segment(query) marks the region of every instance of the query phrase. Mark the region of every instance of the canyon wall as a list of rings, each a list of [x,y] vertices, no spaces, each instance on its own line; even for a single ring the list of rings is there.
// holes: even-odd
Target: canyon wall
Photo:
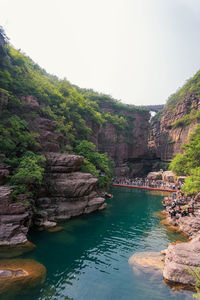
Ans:
[[[150,117],[149,111],[129,111],[128,108],[120,111],[121,115],[125,116],[128,124],[128,130],[125,132],[120,130],[115,126],[111,123],[107,123],[99,130],[98,135],[97,141],[98,141],[97,147],[103,152],[107,152],[110,158],[112,158],[115,164],[115,176],[130,176],[136,174],[142,174],[145,172],[143,159],[148,159],[148,138],[150,125],[149,121]],[[100,106],[103,112],[105,113],[120,114],[108,103],[101,103]]]
[[[72,217],[90,213],[96,210],[103,210],[106,206],[105,199],[101,197],[97,191],[97,179],[90,174],[81,172],[81,168],[83,163],[83,157],[76,155],[62,153],[62,146],[70,143],[68,137],[57,131],[57,122],[50,118],[41,116],[40,111],[44,104],[40,104],[34,96],[20,97],[21,106],[16,108],[14,113],[23,116],[29,127],[29,131],[37,133],[36,140],[35,151],[43,155],[46,160],[43,184],[37,192],[37,197],[33,199],[28,199],[24,196],[17,199],[13,199],[11,193],[13,188],[5,186],[7,182],[10,169],[9,164],[3,162],[5,158],[4,154],[0,154],[0,245],[14,245],[26,242],[29,229],[33,224],[38,227],[43,228],[47,228],[54,227],[57,222],[68,219]],[[110,157],[114,160],[115,166],[115,171],[118,176],[130,175],[130,162],[135,159],[139,160],[140,170],[144,169],[141,160],[148,155],[149,111],[131,112],[125,109],[119,113],[125,115],[128,121],[128,131],[124,132],[111,123],[107,122],[101,127],[95,123],[87,121],[88,125],[92,130],[91,139],[94,143],[100,152],[107,152]],[[9,107],[9,97],[1,91],[1,111],[6,111]],[[104,113],[109,112],[115,115],[115,111],[112,106],[102,104],[101,108]]]
[[[152,119],[151,126],[149,142],[149,151],[152,156],[157,158],[164,162],[170,162],[176,153],[181,153],[184,151],[181,148],[182,145],[189,142],[190,135],[193,131],[199,121],[198,118],[192,118],[191,112],[197,113],[200,109],[200,97],[196,96],[192,93],[185,96],[183,100],[176,105],[172,110],[170,106],[166,106],[161,114]],[[185,119],[188,115],[188,120]]]
[[[145,160],[149,161],[148,140],[150,125],[149,118],[150,120],[150,114],[148,110],[136,110],[132,112],[125,108],[120,111],[121,116],[125,117],[127,124],[127,129],[123,130],[112,123],[108,121],[102,126],[100,126],[95,122],[88,118],[86,118],[86,123],[89,128],[91,128],[92,132],[90,140],[95,144],[97,150],[102,153],[107,153],[110,158],[114,161],[115,176],[133,175],[144,174],[145,172]],[[39,111],[45,104],[40,105],[35,97],[31,96],[26,97],[22,97],[23,109],[26,113],[26,121],[28,122],[30,130],[38,133],[38,137],[36,138],[39,144],[37,150],[44,152],[60,152],[63,144],[70,144],[69,139],[62,134],[56,132],[57,127],[55,121],[49,118],[40,117]],[[111,103],[100,102],[99,104],[100,108],[103,113],[109,113],[113,115],[119,115],[119,110],[115,109]],[[34,110],[35,115],[30,116]]]

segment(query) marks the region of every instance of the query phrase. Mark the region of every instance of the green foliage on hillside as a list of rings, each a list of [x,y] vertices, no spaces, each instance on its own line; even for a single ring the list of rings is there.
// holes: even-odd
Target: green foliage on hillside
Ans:
[[[37,134],[29,125],[29,119],[39,117],[48,118],[55,121],[56,126],[55,133],[62,133],[68,140],[68,145],[61,145],[63,151],[80,152],[85,156],[84,171],[88,170],[93,174],[99,178],[100,185],[107,184],[111,178],[112,168],[112,164],[107,155],[98,153],[96,149],[90,144],[90,148],[85,152],[80,149],[81,142],[90,142],[92,133],[91,124],[95,125],[100,128],[107,123],[112,124],[120,134],[123,132],[125,139],[132,127],[132,120],[129,112],[146,113],[146,109],[130,105],[123,104],[107,95],[97,93],[92,90],[82,89],[72,84],[66,80],[60,80],[56,76],[48,74],[45,70],[41,68],[28,57],[11,46],[2,28],[0,26],[0,39],[3,37],[5,46],[0,46],[0,94],[6,97],[0,96],[0,153],[6,154],[5,162],[9,163],[12,167],[11,172],[15,181],[17,184],[16,170],[22,174],[25,166],[21,161],[28,151],[33,151],[37,156]],[[37,112],[29,112],[29,115],[25,115],[21,96],[33,95],[40,104],[40,110]],[[21,190],[30,189],[30,187],[23,187],[21,182],[17,183],[21,185]],[[109,106],[112,112],[103,109],[104,106]],[[79,148],[76,141],[79,141]],[[127,115],[122,113],[127,111]],[[24,175],[27,171],[25,168]]]
[[[200,95],[200,71],[198,71],[195,75],[184,84],[182,88],[180,88],[177,92],[173,94],[169,97],[166,105],[166,109],[171,110],[173,110],[176,106],[182,102],[187,95],[193,94],[197,97],[199,97]]]
[[[133,105],[125,104],[120,101],[113,98],[108,95],[95,92],[91,89],[81,89],[78,87],[76,87],[78,91],[82,93],[88,100],[93,101],[99,104],[100,105],[106,106],[106,104],[109,104],[110,107],[117,112],[119,112],[122,110],[124,110],[128,112],[132,112],[143,113],[144,111],[148,111],[149,110],[141,106],[137,106]]]
[[[185,183],[182,189],[183,192],[190,195],[194,195],[198,193],[200,190],[200,167],[198,167],[194,169],[191,169],[190,176],[186,178]]]
[[[199,300],[200,300],[200,267],[196,267],[195,269],[189,268],[185,268],[186,271],[191,275],[192,275],[195,280],[195,284],[196,294],[193,294],[193,298]]]
[[[7,159],[12,165],[12,161],[16,161],[16,159],[21,157],[27,150],[33,150],[37,143],[34,138],[38,135],[37,134],[29,131],[27,122],[16,115],[9,116],[11,117],[1,119],[0,122],[0,153],[2,153],[6,155]]]
[[[186,180],[183,189],[184,192],[188,194],[194,194],[200,191],[200,125],[198,125],[195,130],[193,134],[191,135],[190,142],[182,147],[184,149],[184,153],[182,154],[177,154],[170,164],[170,169],[174,171],[177,175],[182,175],[189,176]]]
[[[191,124],[191,123],[197,121],[195,122],[199,122],[200,120],[200,111],[196,111],[192,110],[189,114],[187,114],[182,118],[181,118],[174,122],[172,126],[173,128],[184,127]]]
[[[77,146],[75,147],[75,151],[76,153],[85,157],[84,164],[82,170],[82,171],[91,173],[92,174],[96,177],[98,177],[98,183],[99,187],[107,186],[109,183],[113,175],[112,170],[113,165],[111,160],[108,157],[106,153],[102,154],[98,153],[95,149],[95,145],[92,143],[87,141],[87,140],[77,141]]]
[[[38,190],[38,186],[41,185],[43,177],[44,169],[43,167],[42,169],[42,164],[44,163],[45,159],[43,156],[34,154],[35,153],[28,151],[30,152],[26,152],[24,156],[20,159],[20,161],[17,172],[13,175],[10,181],[10,184],[14,185],[13,196],[15,197],[20,194],[22,193],[28,195],[28,196],[32,196],[34,190]]]

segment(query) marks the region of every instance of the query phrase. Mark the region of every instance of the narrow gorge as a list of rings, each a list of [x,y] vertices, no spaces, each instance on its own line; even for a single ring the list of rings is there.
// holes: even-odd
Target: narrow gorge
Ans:
[[[49,235],[64,229],[60,236],[65,240],[65,233],[69,240],[65,242],[70,255],[76,260],[76,255],[70,253],[70,245],[75,253],[76,238],[73,234],[80,219],[80,232],[84,237],[84,226],[93,226],[86,220],[94,220],[94,226],[103,249],[99,249],[95,242],[91,249],[97,249],[101,255],[104,248],[118,256],[112,248],[112,242],[118,247],[118,239],[123,240],[118,235],[121,230],[131,246],[135,247],[134,251],[142,247],[142,237],[148,245],[149,239],[141,226],[144,225],[146,231],[155,235],[156,244],[161,239],[164,245],[177,239],[177,234],[172,236],[163,229],[161,237],[157,230],[158,221],[155,216],[156,209],[161,209],[161,197],[157,194],[151,208],[149,201],[153,201],[155,195],[137,191],[134,197],[137,201],[133,204],[131,191],[123,192],[119,189],[119,206],[126,216],[125,220],[114,207],[114,202],[105,201],[114,178],[144,178],[151,171],[167,170],[171,162],[177,153],[183,154],[188,147],[183,145],[192,142],[192,134],[198,134],[200,117],[200,95],[199,91],[200,71],[176,93],[172,95],[164,106],[160,105],[155,115],[151,117],[152,107],[128,105],[116,100],[109,96],[86,89],[82,89],[66,80],[61,80],[42,69],[28,57],[10,45],[2,29],[0,35],[0,258],[10,258],[25,254],[36,247],[32,241],[38,239],[44,249],[48,252],[39,237],[49,240]],[[190,243],[195,251],[191,252],[187,245],[171,245],[165,252],[167,265],[177,256],[179,248],[192,256],[199,254],[199,228],[197,223],[194,238]],[[18,269],[19,264],[15,260],[14,265],[18,271],[5,268],[6,262],[0,262],[0,281],[5,279],[5,274],[11,274],[7,277],[26,277],[29,271]],[[32,265],[43,275],[38,279],[40,284],[44,283],[46,269],[40,264],[28,261],[26,267],[30,270]],[[171,276],[171,272],[178,269],[172,266],[169,276],[169,269],[164,268],[164,277],[177,284],[177,276]],[[80,256],[86,252],[90,257],[90,247],[85,251],[83,237],[76,233],[82,243]],[[123,250],[127,259],[130,251],[122,242]],[[104,242],[102,227],[107,235],[108,245]],[[107,222],[116,238],[110,237]],[[131,239],[139,240],[140,246],[131,243]],[[114,212],[121,220],[120,224],[113,216]],[[191,174],[175,174],[187,176],[193,175],[192,170]],[[198,267],[199,260],[195,260],[195,267]],[[138,225],[140,233],[134,231]],[[89,228],[92,237],[95,233]],[[125,200],[127,207],[122,207]],[[118,195],[114,188],[114,196]],[[75,225],[71,227],[69,220]],[[136,223],[137,217],[141,223]],[[129,212],[133,219],[129,219]],[[56,252],[55,245],[51,245]],[[109,206],[108,213],[105,208]],[[88,239],[88,245],[92,242]]]

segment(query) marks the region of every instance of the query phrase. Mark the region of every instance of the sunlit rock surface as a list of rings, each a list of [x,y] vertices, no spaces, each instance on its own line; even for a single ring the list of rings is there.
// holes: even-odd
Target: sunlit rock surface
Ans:
[[[46,275],[46,268],[41,264],[33,260],[19,259],[12,259],[8,260],[0,260],[0,297],[14,296],[19,295],[23,295],[31,289],[39,286],[44,283]]]
[[[11,193],[12,193],[12,188],[5,186],[0,186],[0,246],[15,246],[13,245],[23,244],[27,242],[27,233],[29,229],[31,222],[32,212],[32,208],[30,204],[25,205],[24,203],[17,203],[13,201]]]
[[[41,191],[41,195],[36,201],[37,212],[34,215],[34,224],[41,228],[48,229],[56,226],[56,222],[66,220],[72,217],[90,213],[96,210],[100,210],[106,207],[105,199],[98,195],[96,191],[97,182],[98,180],[90,174],[79,172],[83,163],[83,156],[54,153],[46,153],[46,170],[43,188]]]
[[[195,269],[195,268],[200,266],[200,234],[199,236],[195,238],[189,242],[185,243],[170,244],[166,251],[165,264],[164,268],[163,273],[164,278],[171,282],[184,284],[187,285],[194,285],[195,281],[194,277],[189,274],[188,270],[191,269]]]
[[[129,258],[129,264],[135,269],[142,269],[151,271],[156,269],[162,271],[164,267],[164,258],[163,254],[160,253],[162,252],[140,252],[135,254]]]

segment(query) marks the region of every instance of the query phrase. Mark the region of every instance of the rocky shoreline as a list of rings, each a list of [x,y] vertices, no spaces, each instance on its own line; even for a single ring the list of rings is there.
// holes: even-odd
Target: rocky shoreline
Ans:
[[[0,281],[1,284],[0,291],[1,296],[12,293],[20,294],[43,283],[45,279],[46,271],[44,266],[35,261],[20,259],[12,259],[35,248],[35,245],[28,241],[27,236],[29,229],[33,227],[39,230],[46,230],[51,232],[55,232],[61,230],[62,226],[57,226],[57,222],[63,221],[82,214],[88,214],[94,211],[101,210],[107,206],[105,200],[97,190],[97,179],[90,174],[80,172],[83,162],[83,156],[72,155],[50,152],[46,152],[44,155],[46,159],[46,163],[44,180],[42,185],[38,191],[38,197],[35,199],[29,199],[24,195],[17,199],[13,199],[12,194],[12,187],[4,185],[0,185]],[[2,182],[4,182],[3,174],[7,176],[6,172],[0,172]]]
[[[164,281],[170,286],[184,289],[194,290],[195,282],[195,278],[190,274],[190,270],[194,270],[200,266],[200,206],[199,202],[200,198],[200,193],[195,196],[194,213],[187,216],[181,217],[170,217],[170,207],[174,199],[166,196],[164,200],[165,206],[167,202],[166,210],[164,210],[158,215],[164,219],[160,222],[170,229],[184,234],[188,238],[188,242],[180,242],[178,241],[169,245],[167,249],[152,254],[148,252],[134,254],[129,260],[129,264],[133,266],[133,268],[142,268],[146,270],[159,270],[162,272]]]

